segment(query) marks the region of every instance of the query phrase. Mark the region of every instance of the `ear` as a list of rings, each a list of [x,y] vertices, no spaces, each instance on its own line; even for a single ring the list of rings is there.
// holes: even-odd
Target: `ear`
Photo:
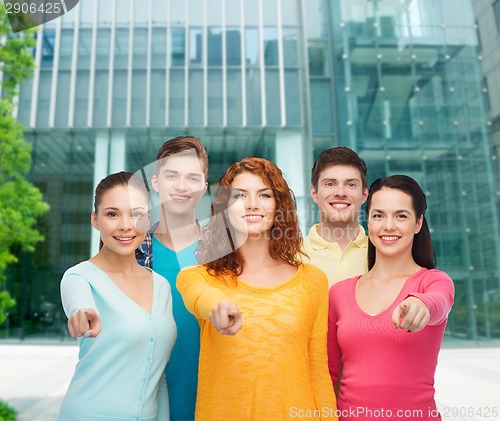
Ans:
[[[365,187],[363,190],[362,199],[362,204],[365,203],[368,197],[368,188]]]
[[[421,215],[418,219],[416,225],[414,233],[415,235],[419,233],[422,227],[423,223],[423,215]]]
[[[317,205],[318,201],[317,194],[318,196],[317,190],[314,185],[311,185],[310,190],[311,196],[313,200]]]
[[[93,211],[91,215],[91,223],[94,228],[99,231],[97,219],[97,215],[95,211]]]
[[[201,195],[205,195],[207,191],[208,187],[208,182],[205,182],[203,190],[203,194]]]
[[[157,175],[153,175],[151,179],[151,183],[153,188],[156,192],[159,192],[158,187],[158,179]]]

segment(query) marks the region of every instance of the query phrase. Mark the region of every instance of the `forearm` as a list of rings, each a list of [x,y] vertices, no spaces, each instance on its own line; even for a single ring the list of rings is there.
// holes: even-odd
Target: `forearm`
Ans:
[[[168,392],[167,388],[165,370],[163,370],[162,376],[161,376],[157,394],[157,409],[158,407],[157,416],[157,421],[168,421],[170,418]]]
[[[326,345],[326,337],[310,340],[310,360],[312,385],[314,393],[317,409],[321,410],[324,408],[331,408],[330,413],[335,413],[336,407],[336,401],[333,384],[328,369]]]
[[[443,271],[438,278],[432,280],[432,282],[427,286],[423,292],[415,292],[407,295],[420,299],[425,305],[429,311],[430,319],[427,325],[437,325],[446,320],[454,302],[454,286],[452,280]]]
[[[177,278],[177,288],[181,294],[185,305],[189,312],[195,315],[198,319],[209,320],[209,315],[215,305],[221,302],[227,302],[231,301],[221,290],[209,284],[208,280],[201,273],[194,273],[191,271],[181,271]]]

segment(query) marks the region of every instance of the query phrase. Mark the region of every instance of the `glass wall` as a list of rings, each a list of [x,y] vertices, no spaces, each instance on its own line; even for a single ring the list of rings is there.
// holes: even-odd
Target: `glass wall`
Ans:
[[[332,62],[337,121],[336,134],[340,143],[356,149],[367,162],[370,180],[397,173],[407,174],[418,180],[424,188],[429,200],[428,218],[436,248],[438,267],[451,275],[456,284],[456,301],[448,329],[449,334],[467,337],[500,337],[500,305],[498,221],[490,139],[488,135],[488,119],[485,107],[486,103],[476,29],[470,1],[350,1],[328,1],[330,18],[332,22],[329,55]],[[316,73],[325,72],[319,58],[317,63],[310,65]]]
[[[214,186],[229,164],[247,155],[264,156],[287,168],[286,162],[298,162],[299,171],[287,172],[302,208],[303,226],[308,227],[318,220],[314,204],[308,197],[309,171],[316,156],[327,147],[345,145],[357,150],[369,166],[369,181],[389,174],[404,173],[415,177],[424,187],[429,199],[429,221],[435,243],[439,268],[448,272],[456,282],[456,303],[450,319],[448,334],[470,338],[500,337],[499,232],[485,96],[477,36],[470,0],[307,0],[199,0],[167,1],[113,0],[99,2],[90,0],[82,2],[59,21],[41,27],[38,33],[37,71],[21,88],[18,116],[26,128],[26,138],[33,143],[34,165],[30,176],[52,208],[38,223],[46,239],[33,254],[21,255],[19,264],[10,268],[7,286],[18,303],[0,330],[0,337],[67,337],[65,319],[59,301],[59,281],[66,268],[90,257],[95,243],[89,220],[94,186],[101,176],[122,169],[136,171],[153,160],[162,141],[180,134],[194,134],[204,141],[210,154],[210,185]]]

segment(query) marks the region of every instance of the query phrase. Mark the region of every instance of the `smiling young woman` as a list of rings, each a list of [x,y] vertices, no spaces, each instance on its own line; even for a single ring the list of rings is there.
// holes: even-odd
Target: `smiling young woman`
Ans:
[[[278,167],[266,159],[248,157],[229,166],[220,183],[212,208],[212,219],[204,229],[198,252],[203,265],[181,271],[177,279],[177,286],[183,297],[187,308],[199,319],[201,327],[201,343],[196,421],[209,421],[226,419],[243,421],[288,419],[293,417],[293,407],[316,414],[327,407],[335,413],[335,399],[328,372],[326,348],[328,282],[325,273],[313,266],[301,263],[300,256],[302,239],[298,223],[294,197]],[[312,421],[321,418],[312,416]]]
[[[61,280],[61,296],[64,309],[68,319],[68,329],[71,335],[78,338],[80,348],[79,361],[61,407],[58,421],[93,421],[109,419],[169,420],[169,412],[167,390],[164,373],[176,335],[176,329],[172,311],[171,291],[168,282],[161,276],[149,269],[141,267],[135,259],[135,249],[143,240],[149,221],[148,193],[143,182],[130,173],[122,172],[105,177],[96,188],[94,211],[91,218],[93,227],[100,231],[101,247],[95,256],[68,269]]]
[[[447,274],[435,268],[434,254],[429,229],[424,215],[427,205],[424,193],[414,179],[403,175],[396,175],[374,181],[370,189],[367,204],[369,237],[367,274],[342,281],[330,289],[328,344],[328,357],[332,381],[338,392],[339,414],[348,414],[354,407],[366,410],[355,419],[361,421],[388,419],[398,419],[397,414],[420,414],[413,417],[425,421],[441,419],[434,400],[434,374],[447,320],[454,298],[454,284]],[[350,419],[340,415],[339,420]]]

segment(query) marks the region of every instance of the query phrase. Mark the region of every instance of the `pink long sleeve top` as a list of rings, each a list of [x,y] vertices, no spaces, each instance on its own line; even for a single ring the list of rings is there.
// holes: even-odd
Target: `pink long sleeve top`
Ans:
[[[328,354],[330,374],[334,385],[340,380],[340,388],[337,404],[339,412],[339,420],[351,420],[412,419],[421,421],[441,419],[436,409],[434,398],[434,374],[448,316],[454,301],[454,286],[450,277],[442,271],[422,268],[417,272],[408,278],[395,301],[385,310],[375,315],[366,314],[359,306],[355,297],[355,289],[359,276],[342,281],[332,286],[329,295],[330,300],[328,338]],[[393,310],[398,304],[409,296],[417,297],[425,303],[430,313],[430,321],[422,331],[409,333],[405,330],[395,329],[391,319]]]

